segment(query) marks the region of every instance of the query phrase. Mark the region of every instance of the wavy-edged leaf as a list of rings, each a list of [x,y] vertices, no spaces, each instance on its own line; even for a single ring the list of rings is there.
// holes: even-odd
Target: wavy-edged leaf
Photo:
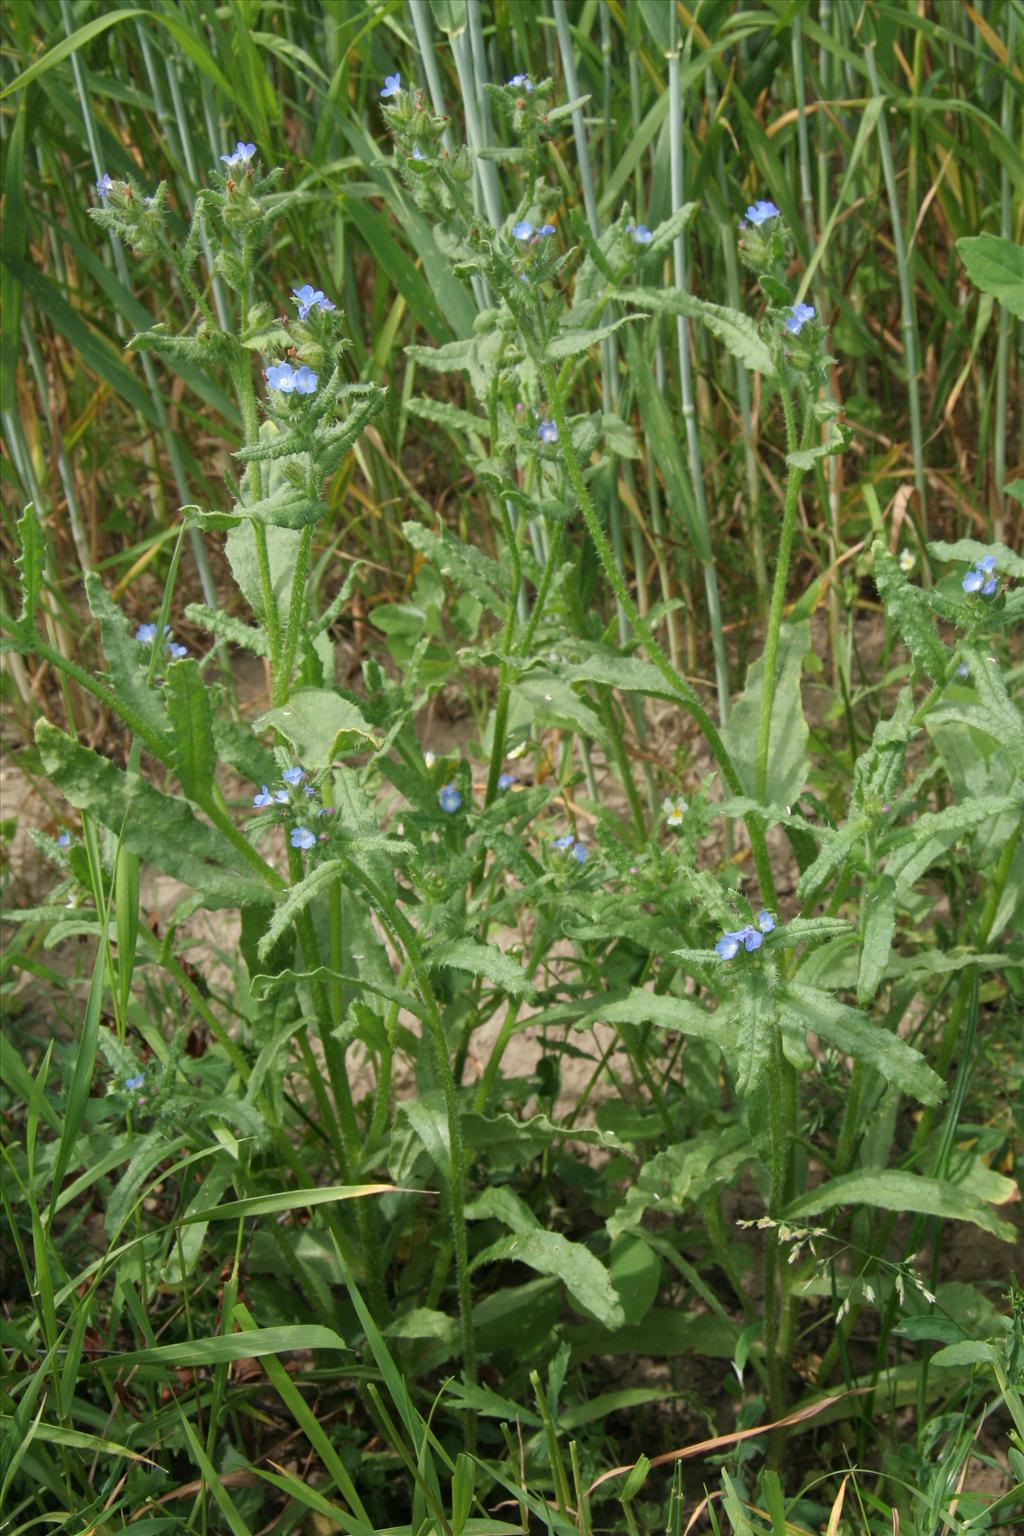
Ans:
[[[701,321],[745,367],[766,377],[774,377],[775,370],[771,355],[755,321],[744,312],[705,301],[677,290],[631,289],[619,292],[615,295],[620,301],[662,313],[681,315]]]
[[[99,624],[101,640],[111,679],[118,695],[157,735],[165,736],[168,729],[168,716],[160,693],[148,680],[145,659],[147,652],[133,637],[126,617],[109,596],[98,573],[90,571],[84,574],[84,585],[90,610]]]
[[[788,1221],[797,1221],[846,1205],[864,1205],[900,1212],[913,1212],[971,1223],[1006,1241],[1015,1242],[1017,1234],[1013,1225],[998,1218],[987,1203],[957,1184],[916,1175],[895,1169],[861,1169],[825,1182],[794,1201],[782,1215]],[[1004,1179],[1008,1192],[1002,1197],[1009,1201],[1017,1192],[1012,1180]]]
[[[269,645],[263,630],[247,624],[231,615],[202,603],[189,603],[185,609],[185,616],[189,621],[212,634],[218,639],[238,646],[262,657],[269,656]]]
[[[25,626],[34,625],[45,572],[45,541],[41,522],[33,504],[29,502],[16,524],[20,550],[14,561],[18,574],[20,595],[19,624]]]
[[[624,325],[640,317],[633,315],[625,315],[613,322],[595,327],[569,328],[554,332],[545,349],[545,356],[548,361],[561,361],[587,351],[594,345],[615,333]]]
[[[204,805],[211,797],[217,761],[210,694],[197,662],[193,657],[172,662],[167,669],[166,700],[173,741],[173,766],[186,797]]]
[[[659,994],[635,987],[624,997],[614,998],[595,1007],[584,1022],[599,1021],[609,1023],[650,1024],[695,1038],[708,1040],[726,1049],[734,1038],[735,1031],[720,1013],[711,1013],[694,1001],[670,994]],[[719,957],[712,951],[708,951],[709,959],[714,962]]]
[[[242,864],[236,847],[214,827],[196,817],[185,800],[162,793],[138,775],[127,774],[45,721],[38,721],[35,733],[45,771],[74,807],[88,811],[122,839],[123,845],[160,871],[191,887],[204,907],[212,908],[267,904],[275,898],[272,884],[262,882]]]
[[[426,962],[432,967],[445,967],[465,972],[480,977],[512,995],[530,995],[534,990],[531,981],[518,963],[494,945],[478,943],[468,938],[443,942],[432,947],[426,954]]]
[[[862,906],[861,929],[861,942],[857,986],[857,1003],[860,1008],[871,1002],[887,969],[895,927],[895,884],[888,874],[877,877],[865,894]]]
[[[276,908],[265,932],[257,944],[257,952],[261,961],[265,961],[279,939],[317,896],[325,892],[344,875],[345,865],[342,860],[332,859],[314,867],[298,882],[289,888],[284,898]]]
[[[571,1242],[560,1234],[538,1228],[523,1232],[515,1232],[498,1240],[476,1256],[471,1267],[475,1269],[494,1262],[518,1262],[542,1275],[554,1276],[561,1281],[577,1306],[607,1328],[618,1328],[625,1322],[623,1308],[608,1271],[591,1251],[579,1243]]]
[[[1024,579],[1024,559],[1001,543],[985,544],[977,540],[965,538],[953,542],[931,541],[926,546],[929,553],[935,560],[971,564],[977,563],[987,556],[994,556],[996,560],[995,571],[1017,579]]]
[[[929,596],[919,587],[909,582],[895,558],[879,539],[872,546],[875,582],[888,614],[906,645],[917,668],[926,670],[935,682],[943,681],[949,669],[950,653],[936,631],[935,618]]]
[[[443,528],[439,533],[412,520],[402,524],[406,540],[442,574],[446,576],[463,591],[470,593],[482,603],[486,611],[493,612],[497,601],[507,592],[508,584],[500,565],[475,546],[457,538]]]
[[[296,690],[285,704],[269,711],[255,723],[258,730],[273,728],[290,744],[298,759],[307,769],[318,771],[329,768],[337,757],[378,748],[380,741],[356,705],[332,690],[307,688]]]
[[[845,1054],[875,1069],[889,1082],[928,1106],[939,1103],[946,1095],[946,1086],[925,1060],[923,1056],[900,1037],[872,1022],[864,1013],[840,1003],[829,992],[794,981],[783,990],[783,999],[818,1036],[829,1041]]]
[[[975,236],[963,237],[956,242],[956,249],[973,284],[984,293],[989,294],[1019,319],[1024,319],[1024,247],[1009,239],[990,233],[985,233]]]

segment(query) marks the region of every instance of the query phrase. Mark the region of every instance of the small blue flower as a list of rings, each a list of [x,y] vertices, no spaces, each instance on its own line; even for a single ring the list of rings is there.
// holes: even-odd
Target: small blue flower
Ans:
[[[253,806],[260,809],[268,807],[273,803],[271,794],[269,793],[267,784],[262,784],[260,791],[253,798]]]
[[[542,443],[549,444],[557,443],[559,439],[559,435],[558,428],[555,422],[549,419],[542,420],[537,429],[537,436]]]
[[[413,147],[411,158],[418,161],[423,161],[427,158],[418,145]]]
[[[523,73],[515,74],[508,82],[508,86],[531,93],[534,88],[529,76]]]
[[[297,849],[308,850],[314,846],[317,840],[315,834],[307,828],[302,826],[296,826],[291,830],[290,837],[291,846]]]
[[[148,623],[139,626],[134,637],[136,641],[142,644],[147,644],[151,643],[155,640],[157,631],[156,624]]]
[[[556,227],[548,222],[539,227],[536,233],[538,238],[546,238],[556,233]]]
[[[100,177],[96,184],[96,190],[100,197],[105,199],[109,196],[115,185],[113,178],[107,173],[103,173]]]
[[[530,239],[533,233],[533,227],[527,220],[521,220],[514,225],[511,232],[514,238],[524,242]]]
[[[785,328],[790,334],[797,335],[805,323],[814,319],[816,313],[814,307],[801,303],[792,307],[788,316],[785,321]]]
[[[643,245],[650,243],[653,238],[652,231],[646,226],[642,224],[632,229],[632,232],[635,243]]]
[[[333,302],[326,298],[322,290],[314,290],[311,285],[307,283],[300,288],[292,290],[292,296],[298,308],[299,319],[305,321],[311,308],[319,308],[323,313],[334,311],[336,307]]]
[[[385,82],[379,93],[381,98],[390,98],[401,91],[401,77],[399,72],[394,74],[385,76]]]
[[[503,791],[509,789],[513,784],[517,782],[515,775],[507,772],[502,772],[499,776],[497,783],[498,788]]]
[[[572,851],[572,855],[575,861],[581,864],[585,862],[588,856],[588,851],[585,845],[581,841],[576,841],[573,846]]]
[[[71,837],[68,830],[64,829],[56,837],[56,845],[63,848],[70,845]]]
[[[572,847],[575,841],[574,835],[570,833],[560,836],[552,841],[552,845],[556,850],[563,851],[567,850]]]
[[[234,168],[240,165],[246,165],[256,154],[256,144],[237,141],[234,151],[230,154],[222,154],[219,159],[230,168]]]
[[[454,784],[448,783],[439,792],[438,799],[441,810],[447,814],[453,814],[460,809],[462,802],[461,794]]]
[[[183,659],[188,656],[188,648],[180,643],[172,640],[167,642],[167,650],[171,658],[175,660]]]
[[[766,910],[763,910],[757,914],[756,925],[762,934],[768,935],[774,930],[776,925],[774,915]]]
[[[991,555],[986,555],[979,560],[963,579],[962,584],[963,590],[968,593],[980,593],[985,596],[990,596],[995,593],[997,586],[996,577],[992,574],[996,565],[996,558]]]
[[[956,675],[963,680],[969,678],[969,667],[967,661],[961,661],[956,669]]]
[[[741,943],[746,952],[754,952],[762,947],[765,933],[771,932],[774,927],[774,918],[768,912],[762,912],[758,918],[758,928],[747,924],[743,929],[725,932],[716,943],[715,949],[722,959],[730,960],[738,953]]]
[[[297,785],[303,780],[305,771],[301,765],[287,769],[283,772],[282,777],[285,782],[291,785]]]
[[[723,960],[731,960],[738,952],[743,935],[742,931],[726,932],[720,937],[715,946],[716,951]]]
[[[271,365],[265,369],[265,376],[270,387],[285,393],[292,393],[295,387],[294,376],[294,371],[290,363],[285,361],[278,364]]]
[[[752,225],[759,226],[779,216],[780,211],[771,201],[760,200],[746,208],[746,217]]]
[[[125,1079],[125,1088],[130,1091],[137,1090],[143,1085],[144,1079],[144,1074],[139,1073]]]
[[[308,365],[302,364],[294,374],[293,388],[296,393],[308,395],[314,393],[318,384],[318,376]]]

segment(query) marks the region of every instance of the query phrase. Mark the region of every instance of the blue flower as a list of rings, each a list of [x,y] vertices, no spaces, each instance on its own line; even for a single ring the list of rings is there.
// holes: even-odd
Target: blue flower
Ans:
[[[256,154],[256,144],[238,141],[233,152],[229,154],[222,154],[219,159],[230,168],[234,168],[240,165],[246,165]]]
[[[527,220],[521,220],[514,225],[511,232],[514,238],[520,241],[525,241],[529,240],[533,233],[533,227]]]
[[[576,862],[581,864],[585,862],[588,856],[588,852],[584,844],[577,840],[572,847],[572,855]]]
[[[274,802],[266,784],[262,784],[260,792],[253,797],[253,806],[261,809],[269,806]]]
[[[100,177],[96,184],[96,190],[101,198],[107,198],[115,186],[115,182],[108,173],[103,173]]]
[[[412,150],[411,159],[419,161],[423,161],[427,158],[417,144]]]
[[[653,238],[652,232],[646,225],[640,224],[631,230],[635,243],[644,245],[650,243]]]
[[[571,833],[560,836],[552,841],[552,846],[557,850],[564,851],[572,847],[575,841],[574,835]]]
[[[720,937],[715,946],[716,951],[723,960],[731,960],[738,952],[743,936],[742,930],[733,932],[726,932]]]
[[[157,631],[156,624],[148,623],[139,626],[134,637],[136,641],[142,644],[147,644],[151,643],[155,640]]]
[[[294,391],[299,394],[313,394],[318,386],[318,375],[307,365],[303,364],[299,367],[294,376]]]
[[[780,211],[771,201],[760,200],[746,208],[746,217],[753,225],[759,226],[779,216]]]
[[[70,845],[71,837],[68,830],[62,829],[56,838],[56,844],[60,847],[66,847]]]
[[[167,650],[171,658],[175,660],[183,659],[188,656],[188,648],[180,643],[172,640],[167,642]]]
[[[785,321],[785,328],[791,334],[795,335],[799,333],[805,323],[814,319],[816,313],[814,307],[801,303],[799,303],[792,307],[788,316]]]
[[[537,429],[537,436],[542,443],[549,444],[557,443],[559,439],[558,427],[554,421],[549,419],[542,420]]]
[[[270,387],[286,393],[294,392],[294,371],[291,364],[286,361],[272,365],[265,369],[265,376]]]
[[[508,772],[504,772],[499,775],[497,786],[500,790],[506,790],[512,786],[516,781],[516,776]]]
[[[447,814],[453,814],[460,809],[462,802],[461,794],[454,784],[448,783],[439,792],[438,799],[441,810]]]
[[[299,765],[288,769],[283,772],[282,777],[285,782],[292,785],[296,785],[300,783],[304,777],[305,770]]]
[[[539,227],[536,233],[539,238],[546,238],[556,233],[556,227],[550,223],[546,223]]]
[[[963,590],[968,593],[976,593],[980,591],[984,596],[990,596],[995,593],[997,586],[996,577],[991,573],[995,570],[996,560],[993,555],[986,555],[976,562],[974,567],[963,577],[962,586]]]
[[[291,846],[297,849],[308,850],[314,846],[317,840],[315,834],[307,828],[302,826],[296,826],[291,830],[290,837]]]
[[[292,290],[292,296],[298,307],[299,319],[305,321],[311,308],[318,308],[323,312],[334,311],[336,307],[333,302],[326,298],[322,290],[314,290],[311,285],[307,283],[300,288]]]
[[[774,931],[776,925],[774,915],[766,910],[763,910],[758,913],[756,920],[756,925],[762,934],[767,935]]]
[[[530,92],[534,89],[529,76],[523,73],[515,74],[508,82],[508,86]]]
[[[384,85],[379,92],[381,98],[389,98],[401,91],[401,74],[396,72],[395,74],[386,76]]]
[[[961,661],[956,669],[956,675],[963,680],[969,678],[969,667],[967,661]]]
[[[144,1074],[139,1073],[125,1079],[125,1086],[126,1090],[136,1090],[142,1086],[144,1081]]]

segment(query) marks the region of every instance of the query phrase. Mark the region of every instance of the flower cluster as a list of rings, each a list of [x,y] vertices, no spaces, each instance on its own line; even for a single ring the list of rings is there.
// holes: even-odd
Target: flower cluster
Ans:
[[[791,335],[798,335],[805,324],[815,318],[815,308],[801,302],[791,308],[785,320],[785,328]]]
[[[533,245],[537,244],[541,240],[555,234],[556,230],[555,226],[549,223],[543,224],[536,229],[525,219],[517,222],[513,227],[511,233],[516,240]]]
[[[962,580],[962,589],[969,594],[979,593],[984,596],[993,596],[998,588],[995,574],[996,558],[990,554],[980,558]]]
[[[775,929],[775,918],[770,912],[762,910],[755,919],[755,925],[747,925],[739,930],[725,931],[716,943],[715,950],[723,960],[732,960],[742,947],[748,953],[760,949],[764,942],[764,938]]]
[[[335,311],[336,307],[333,302],[326,298],[322,290],[314,290],[311,284],[306,283],[300,288],[292,290],[292,297],[297,306],[300,321],[305,321],[311,309],[315,308],[324,313]]]
[[[552,840],[552,846],[557,850],[562,852],[571,850],[573,859],[580,864],[584,863],[588,856],[588,851],[583,842],[577,839],[574,834],[568,833]]]
[[[241,166],[248,167],[249,163],[256,155],[256,144],[238,141],[233,152],[221,155],[220,160],[230,169],[236,169]]]
[[[264,371],[269,387],[285,394],[309,395],[315,392],[318,382],[318,375],[307,365],[303,364],[296,370],[287,360],[267,367]]]
[[[533,91],[534,87],[530,78],[526,73],[516,73],[507,83],[509,87],[529,93]]]
[[[188,648],[174,640],[170,625],[164,625],[164,648],[170,658],[175,660],[182,659],[188,656]],[[141,644],[153,644],[157,637],[157,626],[153,623],[147,623],[139,626],[136,631],[134,639]]]

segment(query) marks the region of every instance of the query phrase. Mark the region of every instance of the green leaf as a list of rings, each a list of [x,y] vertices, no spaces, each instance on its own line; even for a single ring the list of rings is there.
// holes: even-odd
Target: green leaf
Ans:
[[[542,1274],[557,1277],[565,1286],[576,1305],[607,1328],[617,1328],[624,1323],[624,1312],[608,1272],[593,1253],[581,1244],[570,1242],[563,1235],[539,1228],[515,1232],[491,1245],[474,1258],[473,1269],[495,1262],[517,1262]]]
[[[378,748],[380,741],[356,705],[332,690],[306,688],[293,693],[286,704],[268,712],[255,723],[258,730],[273,728],[290,744],[298,759],[306,768],[315,772],[329,768],[337,757]]]
[[[406,408],[411,414],[445,427],[460,436],[466,433],[472,434],[484,439],[489,439],[490,426],[486,418],[476,416],[449,403],[428,397],[413,397],[407,403]]]
[[[438,570],[462,590],[475,596],[489,612],[493,612],[498,598],[507,592],[508,584],[500,565],[486,555],[474,545],[457,538],[444,529],[437,533],[411,520],[402,524],[407,541]]]
[[[124,845],[154,867],[193,889],[205,907],[214,908],[268,903],[273,900],[273,890],[242,866],[237,850],[218,830],[197,818],[185,800],[163,794],[137,775],[128,774],[43,720],[37,722],[35,733],[45,771],[56,786],[77,809],[86,810],[122,839]]]
[[[612,687],[624,692],[637,692],[677,702],[679,694],[670,687],[656,667],[636,657],[625,657],[611,651],[593,653],[580,663],[559,665],[556,674],[568,683],[593,682]],[[685,681],[680,674],[679,683],[686,689]]]
[[[477,943],[469,939],[444,941],[427,952],[426,961],[431,967],[446,967],[479,976],[512,995],[530,995],[534,990],[531,981],[517,962],[494,945]]]
[[[942,1080],[929,1066],[922,1055],[899,1036],[875,1024],[864,1014],[839,1002],[827,991],[792,981],[784,990],[782,998],[818,1036],[828,1040],[845,1054],[876,1069],[885,1080],[925,1104],[935,1105],[945,1097],[947,1090]]]
[[[744,1166],[756,1156],[748,1130],[740,1124],[725,1128],[704,1131],[687,1141],[666,1147],[644,1163],[629,1187],[621,1204],[606,1220],[608,1235],[615,1241],[625,1232],[638,1229],[645,1213],[650,1210],[659,1216],[679,1217],[699,1206],[716,1191],[733,1183]]]
[[[596,712],[576,694],[572,687],[556,675],[533,672],[520,680],[512,687],[512,697],[527,705],[526,716],[539,724],[576,732],[592,740],[603,741],[605,736],[604,729]]]
[[[633,315],[626,315],[615,321],[601,326],[586,328],[567,328],[556,332],[545,348],[545,357],[549,362],[560,361],[587,351],[594,345],[616,332],[624,325],[640,317]]]
[[[895,930],[895,884],[887,873],[874,880],[865,895],[862,907],[862,934],[857,986],[857,1003],[860,1008],[871,1002],[886,971]]]
[[[291,1189],[281,1192],[261,1194],[200,1209],[178,1218],[179,1225],[217,1220],[233,1220],[244,1217],[265,1215],[297,1209],[308,1209],[318,1205],[359,1198],[394,1191],[394,1186],[387,1184],[365,1184],[338,1186],[319,1186],[307,1189]]]
[[[201,603],[189,603],[184,610],[187,619],[212,634],[217,638],[245,649],[257,655],[265,657],[269,655],[269,646],[264,632],[228,614]]]
[[[963,1340],[945,1346],[932,1355],[929,1362],[930,1366],[951,1367],[962,1367],[966,1365],[983,1364],[992,1366],[998,1364],[998,1356],[990,1344],[976,1340]]]
[[[190,1340],[107,1356],[95,1364],[118,1370],[133,1365],[204,1367],[290,1352],[319,1350],[348,1351],[345,1341],[333,1330],[319,1325],[306,1324],[263,1328]]]
[[[327,513],[326,504],[318,498],[311,498],[307,491],[284,481],[269,495],[249,504],[235,503],[232,514],[273,526],[294,530],[299,530],[322,519]]]
[[[810,470],[818,460],[842,451],[847,443],[847,435],[835,420],[829,420],[828,431],[824,440],[805,450],[797,450],[786,455],[785,461],[788,466],[804,470]]]
[[[21,552],[15,557],[15,565],[18,572],[20,595],[19,625],[34,625],[38,603],[43,583],[45,568],[45,544],[42,526],[34,505],[30,503],[25,508],[16,525]]]
[[[710,1013],[694,1001],[668,994],[662,995],[635,987],[624,997],[602,1002],[582,1022],[602,1021],[608,1023],[650,1024],[695,1038],[708,1040],[727,1050],[733,1041],[734,1031],[718,1013]],[[709,952],[714,960],[714,952]]]
[[[921,588],[908,582],[897,561],[881,541],[877,540],[871,545],[876,584],[887,613],[898,630],[918,669],[925,669],[935,682],[943,681],[949,669],[950,653],[936,632],[935,620],[929,597]]]
[[[780,631],[776,688],[773,706],[769,744],[766,802],[787,808],[798,799],[806,783],[808,729],[803,711],[800,682],[804,661],[810,647],[810,623],[805,621],[796,624],[784,624]],[[728,722],[722,733],[725,744],[744,789],[752,796],[756,795],[756,744],[761,704],[764,656],[750,664],[743,693],[733,705]]]
[[[743,312],[704,301],[675,289],[666,292],[649,289],[629,289],[614,294],[620,301],[658,312],[684,316],[701,321],[716,338],[721,341],[728,351],[749,369],[773,378],[775,369],[771,354],[754,320]]]
[[[173,766],[186,797],[204,805],[211,797],[217,760],[214,742],[213,718],[208,689],[196,660],[189,658],[172,662],[167,670],[166,699],[173,740]]]
[[[609,1274],[622,1306],[626,1325],[639,1324],[653,1305],[660,1289],[662,1268],[660,1259],[647,1242],[637,1236],[624,1233],[612,1244],[609,1256]]]
[[[1024,319],[1024,247],[1011,240],[988,233],[962,238],[956,242],[956,248],[974,285],[984,293],[989,294],[1020,319]]]
[[[1008,1242],[1016,1241],[1017,1233],[1012,1224],[1000,1220],[987,1204],[955,1184],[893,1169],[861,1169],[828,1181],[803,1195],[790,1205],[783,1214],[785,1221],[797,1221],[845,1205],[864,1205],[901,1212],[914,1212],[971,1223]],[[1006,1179],[1006,1200],[1012,1199],[1017,1191],[1013,1181]]]
[[[272,918],[257,947],[257,952],[261,961],[266,961],[276,942],[317,896],[324,892],[344,875],[345,865],[340,859],[332,859],[315,867],[287,891],[283,901],[276,907]]]
[[[168,716],[159,691],[148,681],[144,649],[133,637],[126,617],[111,599],[97,573],[92,570],[84,574],[84,584],[89,607],[100,628],[101,640],[111,679],[118,695],[158,736],[166,736],[168,729]],[[159,636],[153,643],[160,644]]]

